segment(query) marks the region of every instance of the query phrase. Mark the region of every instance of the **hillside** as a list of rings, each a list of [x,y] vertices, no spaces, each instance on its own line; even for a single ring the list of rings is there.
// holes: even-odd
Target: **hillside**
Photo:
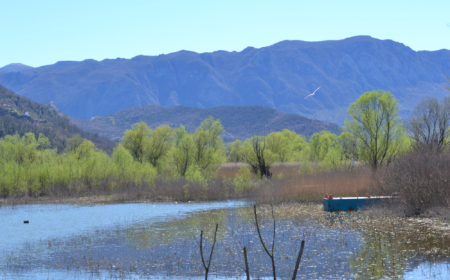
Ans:
[[[199,53],[184,51],[158,56],[137,56],[131,59],[107,59],[102,61],[88,60],[78,62],[64,61],[51,65],[4,73],[0,73],[0,83],[20,94],[42,103],[52,101],[67,115],[80,118],[110,115],[121,110],[151,104],[167,107],[181,105],[202,108],[230,105],[238,106],[257,105],[267,106],[287,113],[299,113],[307,117],[343,124],[348,106],[364,92],[375,89],[391,91],[399,102],[401,116],[406,118],[419,100],[425,96],[443,97],[447,95],[447,78],[450,74],[450,50],[428,51],[415,51],[404,45],[390,40],[380,40],[366,36],[358,36],[342,40],[313,42],[297,41],[283,41],[267,47],[259,48],[249,47],[240,52],[217,51],[210,53]],[[303,98],[320,85],[320,89],[314,97]]]
[[[122,136],[125,130],[130,129],[133,123],[142,121],[146,122],[150,127],[154,128],[161,125],[168,125],[172,127],[184,126],[191,132],[197,128],[203,120],[211,116],[221,121],[225,131],[223,136],[225,141],[232,141],[236,139],[245,139],[255,135],[264,135],[274,131],[280,131],[286,128],[308,137],[314,133],[324,130],[328,130],[335,133],[339,133],[340,129],[337,125],[316,120],[312,120],[299,115],[284,113],[267,107],[259,106],[248,106],[244,107],[234,106],[224,106],[212,108],[200,109],[191,107],[179,106],[167,108],[153,105],[148,105],[122,111],[106,117],[96,117],[91,120],[75,119],[71,119],[75,124],[84,129],[93,133],[115,140],[119,140]]]
[[[114,145],[114,143],[104,138],[83,131],[71,123],[69,119],[46,106],[37,103],[14,93],[1,86],[0,87],[0,137],[10,134],[17,134],[22,135],[28,132],[32,132],[36,134],[42,133],[48,137],[53,147],[57,148],[61,151],[65,146],[67,139],[77,134],[84,138],[91,140],[100,148],[107,151],[111,151]]]

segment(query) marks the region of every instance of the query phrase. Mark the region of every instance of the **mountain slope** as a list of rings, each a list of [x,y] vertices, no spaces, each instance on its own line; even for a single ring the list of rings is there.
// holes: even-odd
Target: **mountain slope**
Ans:
[[[32,69],[33,67],[19,63],[12,63],[0,68],[0,73],[15,72],[23,71]]]
[[[6,135],[17,134],[22,135],[28,132],[32,132],[36,134],[42,133],[48,137],[52,146],[62,150],[65,146],[67,139],[77,134],[84,138],[88,139],[94,142],[98,147],[110,152],[115,144],[104,138],[90,134],[81,130],[77,127],[70,123],[69,119],[44,105],[39,104],[16,94],[0,86],[0,138]]]
[[[109,59],[101,61],[89,60],[78,62],[61,62],[51,65],[16,72],[0,73],[0,83],[27,97],[39,102],[53,101],[67,115],[82,118],[109,115],[121,110],[149,104],[168,106],[181,105],[204,108],[228,105],[264,105],[284,112],[299,113],[312,118],[342,123],[346,116],[346,110],[363,92],[375,89],[391,91],[399,101],[401,116],[406,117],[423,96],[443,97],[448,94],[445,88],[450,71],[450,50],[416,52],[403,44],[388,40],[379,40],[364,35],[341,40],[315,42],[285,41],[259,49],[249,47],[240,52],[219,51],[210,53],[197,53],[186,51],[157,56],[138,56],[131,59]],[[320,85],[320,89],[314,97],[303,98]]]
[[[182,106],[170,107],[166,108],[153,105],[148,105],[122,111],[109,116],[101,117],[96,117],[91,120],[71,119],[76,125],[86,130],[114,140],[119,140],[122,136],[125,130],[130,129],[132,125],[137,122],[143,121],[153,128],[163,125],[168,125],[172,127],[184,126],[190,131],[194,131],[200,124],[204,120],[210,116],[220,120],[224,128],[224,141],[232,141],[236,139],[245,139],[255,135],[264,135],[274,131],[280,131],[286,128],[308,137],[314,133],[326,130],[339,134],[340,129],[337,125],[316,120],[312,120],[299,115],[283,113],[279,111],[266,107],[258,106],[248,106],[244,107],[234,106],[223,106],[219,107],[202,109]]]

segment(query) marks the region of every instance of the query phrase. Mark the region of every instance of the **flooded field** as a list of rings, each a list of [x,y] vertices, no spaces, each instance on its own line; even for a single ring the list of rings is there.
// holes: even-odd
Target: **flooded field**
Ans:
[[[216,246],[211,264],[210,279],[242,279],[245,275],[242,250],[244,246],[248,249],[249,266],[252,279],[272,279],[270,260],[263,250],[256,232],[252,208],[241,202],[224,202],[219,203],[149,203],[88,206],[54,205],[37,205],[0,208],[1,227],[0,232],[0,279],[201,279],[203,274],[199,250],[199,236],[202,229],[206,235],[205,253],[209,254],[215,223],[219,224]],[[450,275],[450,238],[447,225],[428,219],[374,218],[359,212],[349,213],[325,213],[319,204],[284,204],[275,207],[276,229],[275,253],[278,276],[282,279],[291,278],[301,239],[307,240],[297,279],[448,279]],[[270,245],[273,227],[269,206],[258,207],[263,237]],[[29,224],[24,224],[23,220],[29,220]]]

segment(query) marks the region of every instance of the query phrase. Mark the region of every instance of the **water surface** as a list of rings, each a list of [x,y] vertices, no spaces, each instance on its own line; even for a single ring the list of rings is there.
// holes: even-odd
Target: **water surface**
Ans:
[[[85,206],[63,205],[37,205],[0,208],[0,216],[3,226],[0,231],[0,279],[202,279],[203,269],[201,265],[199,250],[199,230],[205,231],[205,255],[209,254],[214,226],[219,224],[216,247],[211,267],[211,279],[242,279],[244,275],[242,248],[247,247],[252,279],[271,279],[270,260],[264,252],[256,233],[252,209],[243,202],[232,201],[212,203],[143,203]],[[276,208],[276,241],[275,251],[278,276],[282,279],[290,279],[301,240],[306,239],[306,245],[299,273],[299,279],[449,279],[448,238],[414,226],[415,232],[393,219],[364,222],[364,230],[356,226],[364,218],[356,214],[331,214],[322,212],[320,206],[294,206]],[[259,210],[263,237],[270,247],[272,238],[272,221],[270,212],[267,207]],[[30,224],[23,224],[23,220],[29,220]]]

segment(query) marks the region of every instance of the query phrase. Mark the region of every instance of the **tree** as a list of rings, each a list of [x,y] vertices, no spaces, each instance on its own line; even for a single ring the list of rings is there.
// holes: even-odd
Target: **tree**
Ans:
[[[328,131],[321,131],[323,132],[313,134],[310,139],[310,160],[319,162],[323,160],[331,149],[337,145],[338,140],[338,136]]]
[[[191,134],[187,133],[181,135],[181,138],[178,143],[174,150],[173,157],[174,162],[177,173],[181,176],[185,176],[185,175],[189,168],[192,164],[194,160],[193,157],[194,148],[195,148],[193,139]]]
[[[68,152],[71,152],[76,150],[81,144],[83,141],[83,139],[78,133],[67,140],[66,148],[64,149]]]
[[[303,155],[308,144],[306,140],[301,135],[297,135],[294,131],[292,131],[285,129],[280,132],[273,132],[267,136],[265,140],[267,147],[272,153],[275,161],[279,162],[283,162],[294,161],[299,160]]]
[[[416,107],[411,118],[409,120],[407,124],[408,130],[413,141],[413,147],[417,150],[435,152],[440,152],[445,148],[449,134],[450,102],[450,97],[446,97],[440,104],[436,98],[424,98]]]
[[[371,167],[375,169],[390,162],[396,155],[400,149],[401,138],[403,134],[402,128],[398,116],[398,109],[397,102],[391,93],[384,91],[373,91],[367,92],[360,96],[358,100],[350,105],[348,111],[352,119],[346,121],[346,128],[358,141],[359,146],[360,158],[367,161]]]
[[[358,158],[357,141],[350,132],[346,131],[343,131],[338,137],[338,145],[342,147],[343,156],[345,160],[351,160],[352,158],[355,160]]]
[[[145,142],[148,137],[150,133],[150,130],[145,122],[141,122],[139,123],[133,124],[132,129],[126,131],[123,137],[122,144],[125,148],[129,150],[132,155],[134,159],[142,163],[144,159],[144,148]]]
[[[238,139],[228,145],[227,154],[228,161],[233,162],[240,162],[244,160],[244,159],[241,154],[240,151],[242,147],[242,142]]]
[[[144,141],[144,148],[143,146],[144,151],[143,152],[145,157],[152,165],[156,167],[158,165],[158,161],[167,154],[170,148],[170,139],[173,133],[172,129],[168,126],[164,125],[159,127],[154,130],[149,130],[149,135],[148,141]]]
[[[265,138],[260,136],[255,136],[250,139],[247,139],[244,143],[241,151],[243,157],[247,163],[251,166],[252,170],[255,174],[259,174],[261,178],[265,177],[269,178],[271,177],[270,166],[273,162],[273,156],[271,152],[267,148],[266,150],[266,145]]]
[[[219,163],[225,161],[225,155],[223,143],[220,135],[223,131],[223,127],[219,120],[214,120],[211,116],[201,123],[195,132],[193,136],[194,146],[195,146],[194,153],[194,159],[197,166],[204,170],[208,169],[212,164]]]

